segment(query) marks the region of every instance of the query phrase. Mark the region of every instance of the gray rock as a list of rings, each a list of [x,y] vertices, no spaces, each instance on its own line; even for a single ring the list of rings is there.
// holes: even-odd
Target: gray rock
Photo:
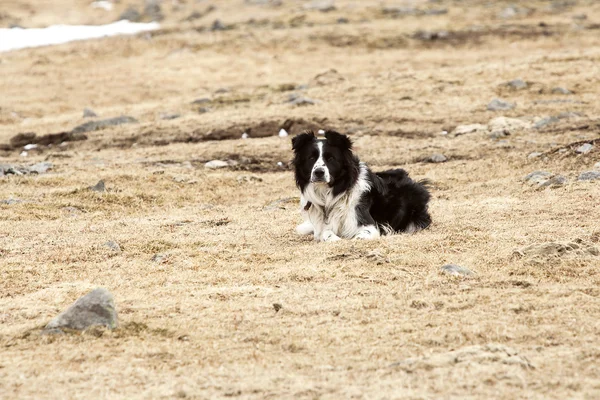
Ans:
[[[88,187],[89,190],[97,192],[105,192],[106,190],[105,184],[103,180],[99,180],[96,185]]]
[[[556,87],[552,89],[551,93],[553,94],[557,94],[568,95],[572,94],[572,92],[565,88],[561,87]]]
[[[427,157],[426,161],[432,163],[442,163],[448,160],[448,158],[444,155],[440,153],[435,153],[428,157]]]
[[[460,136],[466,134],[477,133],[488,132],[488,128],[486,125],[480,124],[471,124],[467,125],[460,125],[455,128],[452,133],[453,136]]]
[[[534,128],[537,129],[541,129],[548,126],[556,123],[560,121],[560,119],[556,117],[552,116],[553,117],[549,117],[543,118],[539,120],[534,124]]]
[[[141,13],[136,10],[136,9],[132,7],[128,7],[119,17],[119,20],[127,20],[131,22],[138,22],[140,21],[142,17]]]
[[[47,324],[44,330],[47,333],[68,330],[74,330],[81,331],[94,326],[103,326],[109,329],[114,329],[118,327],[117,312],[115,306],[114,299],[111,293],[103,288],[97,288],[79,299],[65,311],[57,316]]]
[[[41,174],[45,173],[54,166],[53,165],[53,164],[49,162],[40,162],[29,167],[29,173]]]
[[[208,98],[201,98],[194,100],[192,103],[193,105],[206,104],[211,102],[212,100]]]
[[[555,175],[538,186],[541,188],[549,187],[554,188],[562,186],[563,186],[568,182],[567,178],[561,175]]]
[[[468,268],[453,264],[447,264],[441,267],[441,272],[448,274],[452,276],[472,276],[474,273],[469,269]]]
[[[169,258],[169,256],[168,254],[160,253],[156,253],[152,258],[152,262],[159,263],[157,264],[162,264],[167,262]]]
[[[176,119],[181,117],[181,115],[176,113],[163,113],[161,114],[160,115],[160,119],[165,120],[171,120]]]
[[[588,143],[584,143],[575,150],[576,153],[582,154],[586,154],[590,152],[594,147],[592,144]]]
[[[315,0],[310,3],[305,5],[304,4],[304,9],[309,10],[315,10],[323,12],[327,12],[332,11],[336,9],[334,0]]]
[[[500,99],[496,98],[491,101],[487,106],[487,110],[490,111],[505,111],[514,109],[516,105],[514,103],[510,103]]]
[[[553,175],[552,173],[544,171],[535,171],[525,176],[524,181],[529,183],[531,184],[540,185],[550,179]]]
[[[16,204],[23,203],[23,201],[19,199],[9,198],[10,199],[0,200],[0,204],[8,205],[12,205]]]
[[[148,17],[154,21],[161,21],[164,19],[164,15],[162,13],[160,4],[160,0],[145,0],[144,15]]]
[[[344,17],[339,17],[341,18],[338,18],[336,22],[339,24],[347,24],[349,23],[349,19]]]
[[[218,19],[214,21],[211,27],[211,31],[222,31],[227,30],[227,27]]]
[[[521,79],[515,79],[506,83],[505,85],[512,89],[517,90],[526,89],[528,86],[528,84],[524,81]]]
[[[205,168],[212,169],[216,169],[223,168],[229,166],[229,165],[226,161],[218,160],[213,160],[211,161],[210,161],[205,164]]]
[[[121,252],[121,248],[119,244],[116,242],[111,240],[105,243],[104,242],[104,246],[117,253],[119,253]]]
[[[534,159],[539,157],[544,154],[541,152],[534,152],[530,153],[527,157],[529,159]]]
[[[582,181],[591,180],[596,180],[600,179],[600,171],[586,171],[588,172],[584,172],[579,175],[578,180]]]
[[[600,162],[598,162],[594,165],[594,169],[599,170],[600,170]]]
[[[562,112],[557,115],[557,118],[561,119],[565,119],[578,118],[584,116],[580,113],[574,112]]]
[[[215,94],[222,94],[229,93],[230,91],[229,89],[225,88],[222,87],[222,88],[217,89],[215,92]]]
[[[122,116],[118,117],[101,120],[87,122],[76,127],[70,133],[82,133],[94,131],[103,129],[112,126],[116,126],[124,124],[137,123],[139,121],[129,116]]]
[[[312,99],[305,97],[298,97],[291,101],[290,100],[290,104],[297,106],[313,105],[316,104],[316,101]]]
[[[84,108],[83,113],[83,117],[86,118],[95,118],[99,116],[92,110],[93,109],[88,108]]]
[[[197,109],[197,111],[200,115],[201,114],[207,113],[211,111],[211,108],[207,107],[201,107]]]

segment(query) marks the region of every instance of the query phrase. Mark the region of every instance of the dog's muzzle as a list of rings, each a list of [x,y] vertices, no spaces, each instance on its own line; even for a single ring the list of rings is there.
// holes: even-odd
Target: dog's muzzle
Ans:
[[[325,170],[321,168],[316,168],[312,173],[311,181],[314,182],[326,182],[325,174]]]

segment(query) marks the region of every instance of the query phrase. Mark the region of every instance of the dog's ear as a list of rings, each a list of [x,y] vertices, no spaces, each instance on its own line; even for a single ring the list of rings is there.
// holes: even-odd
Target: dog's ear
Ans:
[[[296,136],[292,139],[292,147],[295,152],[297,152],[303,147],[307,144],[314,141],[315,140],[315,136],[313,131],[307,131],[303,133]]]
[[[352,150],[352,142],[348,136],[339,133],[335,131],[326,131],[325,134],[328,143],[333,146],[340,148],[343,150]]]

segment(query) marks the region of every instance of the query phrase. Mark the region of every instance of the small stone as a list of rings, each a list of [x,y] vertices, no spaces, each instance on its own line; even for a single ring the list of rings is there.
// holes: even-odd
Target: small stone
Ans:
[[[49,162],[40,162],[29,167],[29,171],[30,173],[41,174],[45,173],[54,166],[53,165],[53,164]]]
[[[600,171],[586,171],[588,172],[584,172],[579,175],[578,180],[582,181],[591,180],[596,180],[600,179]]]
[[[473,272],[469,269],[468,268],[453,264],[448,264],[441,267],[441,271],[452,276],[472,276]]]
[[[488,126],[481,124],[471,124],[469,125],[460,125],[456,127],[452,133],[453,136],[460,136],[466,134],[485,132],[489,131],[488,130]]]
[[[541,152],[534,152],[530,153],[527,157],[529,159],[534,159],[539,157],[544,154]]]
[[[215,91],[215,94],[222,94],[229,93],[230,91],[229,89],[225,88],[220,88]]]
[[[210,103],[211,101],[211,99],[209,98],[200,98],[193,101],[192,104],[196,105]]]
[[[541,129],[545,127],[556,123],[559,122],[559,118],[555,117],[551,116],[553,117],[549,117],[543,118],[539,120],[534,124],[534,128],[537,129]]]
[[[160,119],[165,120],[171,120],[176,119],[181,117],[181,115],[176,113],[163,113],[161,114],[160,115]]]
[[[161,10],[160,1],[162,0],[145,0],[144,15],[148,17],[153,21],[161,21],[165,18]]]
[[[21,157],[26,157],[28,156],[28,152],[26,151],[22,151],[20,154]]]
[[[566,177],[560,175],[556,175],[547,180],[539,185],[539,187],[543,188],[544,187],[550,187],[554,188],[562,186],[564,186],[568,181]]]
[[[137,123],[139,122],[137,120],[129,116],[122,116],[118,117],[101,120],[87,122],[76,127],[70,133],[82,133],[99,130],[111,126],[116,126],[124,124]]]
[[[490,111],[506,111],[511,110],[515,108],[515,104],[513,103],[509,103],[503,100],[496,98],[491,101],[487,106],[487,110]]]
[[[152,261],[159,264],[163,264],[167,262],[169,258],[169,255],[167,254],[156,253],[152,258]]]
[[[504,136],[523,131],[531,128],[531,123],[515,118],[510,118],[502,116],[492,119],[488,124],[488,129],[493,133],[497,131],[501,131]]]
[[[506,83],[505,85],[512,89],[517,90],[526,89],[528,86],[528,84],[524,81],[521,79],[515,79]]]
[[[104,242],[104,246],[117,253],[119,253],[121,252],[121,248],[119,244],[116,242],[111,240],[105,243]]]
[[[440,134],[446,136],[444,135],[448,135],[448,131],[445,131],[445,130],[440,133]]]
[[[554,94],[569,95],[573,93],[569,90],[565,88],[561,87],[556,87],[552,89],[551,93]]]
[[[211,27],[211,31],[223,31],[227,29],[227,27],[218,19],[214,21]]]
[[[288,132],[285,129],[281,129],[278,134],[278,136],[284,138],[282,137],[286,137],[288,136]]]
[[[205,164],[205,168],[212,169],[217,169],[227,167],[229,164],[227,162],[220,160],[214,160],[210,161]]]
[[[119,17],[119,20],[127,20],[131,22],[137,22],[141,20],[142,16],[137,10],[132,7],[130,7],[124,11]]]
[[[93,186],[88,187],[89,190],[96,192],[105,192],[106,190],[105,184],[103,180],[100,180]]]
[[[594,165],[594,169],[599,170],[600,170],[600,162],[598,162]]]
[[[248,133],[244,132],[241,137],[243,139],[248,139],[249,137]]]
[[[291,101],[290,100],[290,104],[297,106],[313,105],[317,102],[315,100],[305,97],[298,97]]]
[[[207,113],[210,112],[211,109],[207,107],[201,107],[197,109],[197,112],[201,114]]]
[[[304,9],[309,10],[315,10],[323,12],[328,12],[332,11],[336,9],[335,4],[333,0],[315,0],[308,4],[304,5]]]
[[[253,175],[241,175],[243,176],[238,176],[237,179],[238,183],[244,183],[261,182],[264,180],[263,179],[257,176]]]
[[[93,326],[103,326],[109,329],[114,329],[118,327],[117,315],[113,295],[104,288],[97,288],[79,299],[65,311],[57,316],[46,325],[44,332],[49,334],[52,331],[60,330],[61,332],[65,329],[82,331]]]
[[[510,6],[505,8],[500,12],[498,13],[498,17],[504,19],[509,19],[513,18],[518,15],[518,10],[514,6]]]
[[[276,313],[280,311],[283,307],[281,304],[277,303],[273,303],[273,307]]]
[[[344,17],[340,17],[342,18],[338,18],[336,22],[339,24],[347,24],[349,23],[349,19]]]
[[[588,143],[584,143],[575,150],[576,153],[581,154],[586,154],[590,152],[594,147],[592,144]]]
[[[277,166],[281,168],[284,168],[285,167],[284,163],[280,161],[281,162],[277,162]]]
[[[551,178],[553,175],[552,173],[544,171],[534,171],[526,176],[523,180],[531,184],[541,185],[542,184]]]
[[[11,205],[22,203],[23,201],[19,199],[9,198],[10,199],[0,200],[0,204]]]
[[[442,163],[447,161],[448,159],[446,156],[440,153],[435,153],[427,158],[426,161],[432,163]]]
[[[83,113],[83,117],[86,118],[95,118],[99,116],[92,110],[93,109],[88,108],[84,108]]]

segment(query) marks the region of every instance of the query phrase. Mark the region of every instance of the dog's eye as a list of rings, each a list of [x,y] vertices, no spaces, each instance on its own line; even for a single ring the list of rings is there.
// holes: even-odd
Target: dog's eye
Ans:
[[[332,156],[327,156],[326,159],[327,162],[331,162],[335,160],[336,159]]]
[[[308,157],[308,160],[310,161],[314,161],[318,158],[316,156],[312,155]]]

